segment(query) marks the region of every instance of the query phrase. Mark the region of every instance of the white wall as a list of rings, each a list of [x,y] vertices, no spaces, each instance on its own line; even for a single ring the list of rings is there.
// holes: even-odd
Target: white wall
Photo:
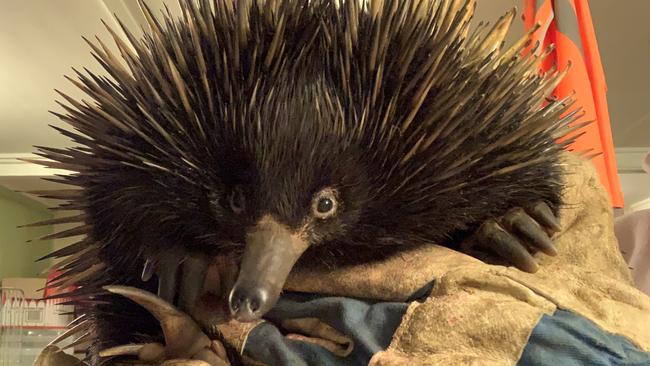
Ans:
[[[650,151],[650,148],[618,148],[616,152],[617,156],[620,182],[626,205],[625,212],[636,211],[642,209],[650,209],[650,174],[644,171],[642,167],[642,163]]]

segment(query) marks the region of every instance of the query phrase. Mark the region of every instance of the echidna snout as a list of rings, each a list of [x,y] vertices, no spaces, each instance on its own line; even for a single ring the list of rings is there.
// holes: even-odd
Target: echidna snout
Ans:
[[[293,232],[269,216],[264,216],[247,235],[244,253],[241,263],[237,280],[230,292],[228,299],[230,311],[234,318],[243,322],[249,322],[260,318],[274,306],[278,299],[289,273],[298,259],[308,247],[307,241],[298,234]]]

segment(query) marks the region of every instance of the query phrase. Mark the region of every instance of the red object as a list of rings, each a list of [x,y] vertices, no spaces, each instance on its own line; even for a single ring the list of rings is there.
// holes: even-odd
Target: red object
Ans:
[[[528,30],[538,22],[542,27],[533,34],[533,41],[540,41],[540,47],[535,51],[541,53],[548,46],[554,43],[555,49],[541,66],[542,71],[547,71],[556,65],[559,70],[565,69],[570,62],[571,66],[568,73],[555,90],[555,95],[560,99],[575,92],[576,106],[582,107],[585,114],[581,121],[595,120],[595,122],[581,130],[585,133],[571,147],[576,151],[603,152],[592,160],[607,191],[614,207],[623,207],[624,203],[619,183],[606,96],[607,88],[600,56],[587,0],[524,0],[524,23]]]
[[[50,287],[49,284],[60,275],[63,273],[60,271],[52,271],[48,276],[46,281],[46,285],[44,289],[44,293],[43,297],[46,298],[55,295],[63,293],[67,293],[73,291],[77,286],[70,286],[66,288]]]

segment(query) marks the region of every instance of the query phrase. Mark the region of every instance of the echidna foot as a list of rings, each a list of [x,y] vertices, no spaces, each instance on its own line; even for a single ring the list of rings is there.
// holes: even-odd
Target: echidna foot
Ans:
[[[161,254],[156,258],[148,258],[145,263],[142,274],[142,279],[145,283],[150,280],[154,273],[158,276],[158,296],[166,302],[173,303],[178,291],[178,305],[181,310],[188,311],[194,306],[201,292],[208,266],[208,262],[204,257],[190,256],[186,256],[178,250],[167,250]],[[178,281],[178,271],[182,272],[179,285]]]
[[[158,285],[157,296],[167,303],[177,306],[181,311],[188,313],[201,327],[208,327],[217,324],[226,322],[232,317],[228,305],[228,296],[236,280],[238,272],[238,265],[235,259],[231,256],[222,255],[211,257],[183,252],[176,249],[167,249],[152,255],[148,256],[145,262],[142,274],[142,282],[148,282],[156,274]]]
[[[133,344],[119,346],[103,350],[98,354],[102,357],[130,356],[136,358],[136,363],[170,366],[225,366],[229,365],[225,348],[219,341],[210,339],[193,320],[190,316],[178,310],[172,305],[151,293],[138,288],[123,286],[105,286],[106,291],[124,296],[144,307],[160,322],[166,345],[155,343]]]
[[[474,246],[494,252],[502,259],[515,266],[520,270],[532,273],[536,272],[539,267],[533,256],[535,252],[540,251],[548,255],[555,256],[557,252],[551,237],[556,232],[560,230],[559,222],[548,205],[543,202],[538,202],[524,209],[519,207],[511,209],[502,217],[498,219],[490,219],[484,222],[479,228],[472,239],[463,246],[466,251],[471,251]]]

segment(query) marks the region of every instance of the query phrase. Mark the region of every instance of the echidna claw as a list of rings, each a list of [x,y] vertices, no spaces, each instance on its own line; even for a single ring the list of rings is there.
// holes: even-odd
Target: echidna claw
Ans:
[[[156,265],[153,259],[149,258],[145,261],[142,272],[141,279],[143,282],[147,282],[151,279],[153,275],[156,270]]]
[[[159,366],[214,366],[207,362],[202,360],[186,359],[172,359],[164,362]]]
[[[524,245],[515,237],[509,233],[494,220],[488,220],[481,225],[477,234],[478,240],[482,245],[491,249],[501,257],[509,261],[518,268],[527,272],[533,273],[538,270],[538,266],[535,260]]]
[[[171,318],[184,316],[184,315],[173,306],[162,299],[144,290],[134,287],[113,285],[104,286],[104,289],[112,293],[121,295],[137,303],[145,308],[161,322],[166,321]]]
[[[534,273],[540,268],[531,253],[538,250],[550,256],[557,255],[557,251],[550,236],[561,229],[559,222],[548,205],[543,202],[539,202],[525,209],[519,208],[514,208],[509,211],[500,219],[491,219],[484,222],[475,234],[475,244],[496,254],[506,261],[523,271]],[[464,249],[471,250],[471,247]]]
[[[178,303],[181,310],[190,312],[195,305],[201,293],[208,267],[208,262],[204,258],[191,256],[185,259],[182,266],[182,274],[180,286],[180,293]]]
[[[540,250],[545,254],[553,256],[557,255],[557,251],[554,246],[553,242],[541,226],[534,220],[521,208],[516,208],[506,214],[503,219],[504,226],[519,237],[527,242],[530,246]]]
[[[132,356],[137,356],[138,360],[148,363],[163,360],[165,355],[165,351],[164,346],[158,343],[147,343],[143,344],[129,344],[105,349],[99,352],[100,357]]]
[[[134,356],[138,355],[139,351],[144,347],[144,344],[129,344],[109,348],[103,350],[99,352],[100,357],[128,356]]]
[[[155,272],[158,278],[158,296],[167,302],[176,304],[182,310],[190,313],[201,293],[209,263],[205,258],[196,256],[186,256],[177,250],[170,250],[163,253],[156,258],[147,258],[144,265],[141,278],[143,282],[149,281]]]
[[[181,259],[174,253],[170,252],[162,255],[158,261],[156,271],[158,278],[158,296],[167,302],[172,303],[174,300],[176,294],[178,270],[181,264]]]
[[[105,286],[104,289],[112,293],[121,295],[139,304],[149,311],[160,323],[165,340],[165,353],[167,357],[184,358],[190,358],[204,349],[210,347],[211,341],[202,331],[198,325],[186,314],[179,311],[173,306],[162,299],[144,290],[132,287],[122,286]]]
[[[543,226],[548,228],[552,230],[552,232],[558,232],[561,230],[561,226],[558,220],[553,213],[551,209],[545,202],[541,201],[533,205],[526,210],[530,216],[538,222]]]

